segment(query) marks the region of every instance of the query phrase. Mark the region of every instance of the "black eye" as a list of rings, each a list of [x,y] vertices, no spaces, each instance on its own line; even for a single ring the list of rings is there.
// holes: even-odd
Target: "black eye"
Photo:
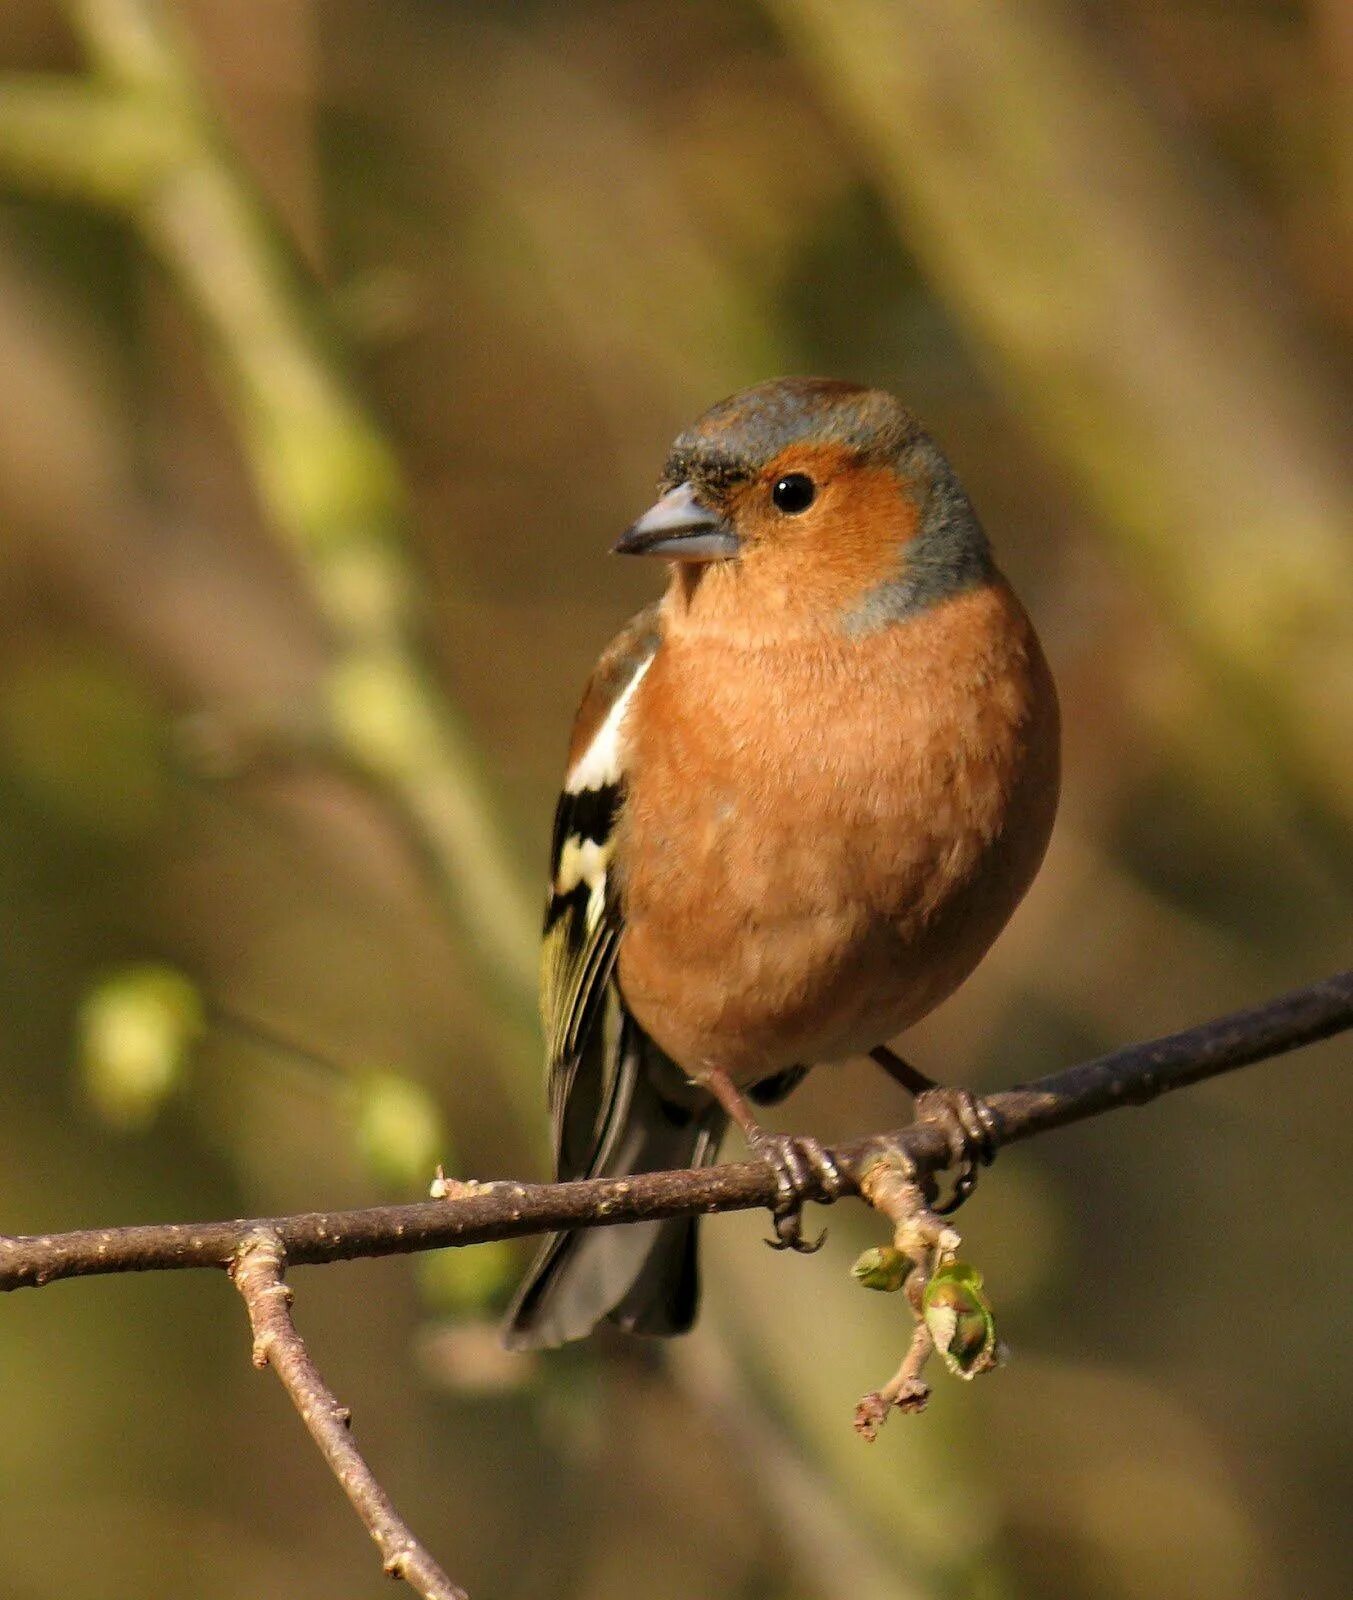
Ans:
[[[781,512],[792,515],[804,512],[813,501],[816,493],[816,486],[811,478],[801,473],[790,473],[780,478],[772,488],[772,501]]]

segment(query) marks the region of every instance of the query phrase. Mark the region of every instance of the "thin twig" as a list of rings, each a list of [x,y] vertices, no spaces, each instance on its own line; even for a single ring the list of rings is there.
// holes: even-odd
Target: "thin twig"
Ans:
[[[917,1318],[908,1348],[894,1376],[879,1389],[866,1394],[857,1404],[854,1419],[855,1431],[867,1442],[874,1443],[883,1424],[894,1408],[913,1413],[925,1410],[931,1391],[921,1375],[934,1351],[934,1341],[925,1320]]]
[[[489,1183],[455,1185],[446,1199],[418,1204],[259,1219],[109,1228],[36,1236],[0,1236],[0,1290],[43,1285],[59,1278],[136,1271],[229,1266],[244,1239],[261,1229],[277,1235],[291,1265],[400,1254],[558,1230],[769,1206],[777,1191],[773,1170],[760,1160],[707,1168],[554,1184]],[[1034,1082],[986,1097],[993,1119],[992,1143],[998,1147],[1125,1105],[1141,1105],[1167,1092],[1353,1028],[1353,971],[1346,971],[1251,1008],[1167,1037],[1137,1044]],[[894,1133],[873,1136],[837,1147],[832,1153],[846,1180],[844,1193],[858,1193],[860,1178],[881,1156],[896,1153],[913,1163],[918,1174],[939,1170],[949,1160],[948,1136],[938,1123],[922,1120]]]
[[[404,1580],[426,1600],[469,1600],[464,1591],[452,1582],[403,1521],[351,1439],[349,1411],[339,1403],[317,1371],[296,1328],[291,1313],[292,1294],[283,1281],[285,1252],[279,1236],[263,1228],[247,1234],[236,1254],[230,1274],[247,1307],[253,1334],[253,1361],[257,1367],[271,1366],[285,1387],[305,1425],[381,1553],[386,1573]]]
[[[555,1185],[445,1183],[443,1198],[429,1204],[253,1221],[140,1227],[0,1240],[0,1288],[15,1288],[83,1274],[213,1265],[228,1269],[249,1310],[256,1364],[273,1366],[315,1441],[381,1552],[387,1573],[404,1579],[427,1600],[467,1600],[405,1525],[350,1438],[348,1414],[320,1378],[292,1321],[283,1265],[387,1254],[542,1231],[770,1204],[777,1180],[768,1162]],[[1353,972],[1345,972],[1257,1007],[1175,1035],[1126,1049],[988,1099],[993,1147],[1122,1105],[1142,1103],[1173,1089],[1353,1027]],[[921,1199],[923,1179],[949,1160],[948,1132],[937,1122],[922,1119],[899,1133],[863,1139],[833,1152],[849,1192],[862,1193],[894,1217],[899,1229],[930,1216]],[[871,1439],[892,1408],[919,1409],[928,1392],[920,1374],[933,1342],[918,1305],[910,1348],[894,1379],[860,1403],[855,1426]],[[898,1182],[913,1195],[893,1194],[891,1205],[881,1191]]]

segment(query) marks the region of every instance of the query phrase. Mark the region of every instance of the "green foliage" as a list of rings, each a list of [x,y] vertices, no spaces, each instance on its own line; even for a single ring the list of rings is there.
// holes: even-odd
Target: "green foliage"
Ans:
[[[499,1309],[519,1276],[522,1264],[519,1252],[510,1242],[501,1240],[422,1255],[417,1258],[416,1271],[423,1295],[431,1310],[453,1316],[482,1314]]]
[[[864,1288],[884,1292],[894,1292],[902,1288],[906,1278],[912,1267],[912,1261],[892,1245],[870,1247],[861,1253],[852,1266],[851,1273]]]
[[[98,1116],[110,1126],[123,1131],[137,1131],[151,1124],[166,1099],[185,1084],[193,1050],[204,1029],[203,1007],[196,988],[178,972],[158,965],[139,965],[110,974],[95,985],[81,1007],[78,1024],[78,1064],[82,1091]]]
[[[1000,1359],[993,1312],[983,1289],[982,1274],[964,1262],[954,1261],[939,1267],[927,1282],[922,1301],[923,1316],[936,1347],[952,1375],[969,1380],[997,1365]]]
[[[365,1164],[379,1181],[399,1189],[418,1188],[425,1190],[438,1161],[445,1161],[449,1154],[449,1142],[439,1109],[425,1087],[411,1079],[389,1071],[376,1071],[358,1075],[354,1083],[356,1102],[355,1130],[358,1146]]]

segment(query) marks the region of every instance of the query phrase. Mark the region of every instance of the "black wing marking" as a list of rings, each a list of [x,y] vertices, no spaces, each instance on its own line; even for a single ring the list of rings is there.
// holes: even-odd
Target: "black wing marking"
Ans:
[[[541,963],[541,1004],[546,1043],[550,1103],[561,1174],[590,1172],[605,1136],[615,1094],[620,1001],[612,980],[624,924],[612,868],[616,831],[624,798],[624,718],[631,696],[652,659],[658,640],[651,613],[642,613],[603,660],[605,698],[591,708],[597,723],[572,762],[556,811],[551,849],[551,891],[546,912]]]

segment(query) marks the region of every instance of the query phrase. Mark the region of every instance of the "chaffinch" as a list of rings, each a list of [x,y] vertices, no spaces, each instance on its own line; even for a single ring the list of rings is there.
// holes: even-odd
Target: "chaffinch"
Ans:
[[[710,1162],[730,1117],[778,1170],[780,1242],[805,1249],[796,1221],[804,1193],[832,1184],[831,1160],[814,1140],[765,1133],[747,1101],[778,1101],[813,1066],[868,1052],[914,1092],[935,1088],[884,1045],[927,1014],[970,974],[1022,898],[1044,855],[1059,795],[1059,726],[1055,689],[1031,622],[993,561],[987,539],[951,466],[911,413],[887,393],[833,380],[791,378],[763,384],[717,404],[674,442],[656,501],[614,548],[671,563],[665,596],[635,616],[599,660],[576,719],[554,831],[542,964],[542,1000],[558,1177],[611,1176]],[[637,1333],[676,1334],[692,1325],[698,1301],[694,1218],[557,1234],[547,1242],[509,1317],[512,1346],[550,1346],[585,1335],[604,1319]],[[960,1094],[948,1105],[963,1136],[981,1140],[980,1103]]]

